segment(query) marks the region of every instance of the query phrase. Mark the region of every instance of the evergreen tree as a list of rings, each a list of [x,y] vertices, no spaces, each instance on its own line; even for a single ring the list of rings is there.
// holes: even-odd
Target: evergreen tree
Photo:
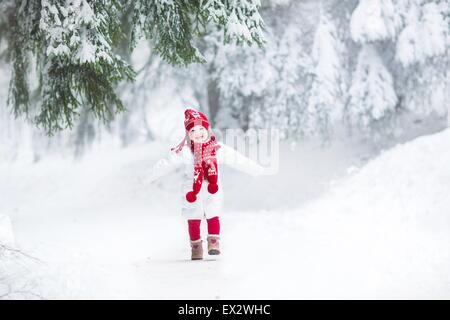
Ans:
[[[314,135],[318,133],[327,139],[329,135],[331,113],[340,111],[343,105],[343,81],[342,76],[343,68],[342,57],[343,45],[340,40],[335,26],[328,12],[322,6],[320,21],[315,34],[312,55],[314,62],[314,69],[312,86],[309,94],[307,130],[309,135]]]
[[[194,62],[203,62],[204,58],[193,43],[196,38],[202,35],[206,26],[212,24],[224,30],[224,43],[232,42],[262,45],[264,41],[262,32],[263,22],[258,12],[259,0],[214,0],[210,1],[164,0],[145,1],[141,0],[75,0],[71,1],[59,0],[5,0],[1,5],[0,26],[7,24],[5,35],[8,55],[13,68],[8,102],[17,116],[26,115],[51,134],[73,125],[83,105],[101,120],[110,120],[116,112],[124,110],[124,105],[114,89],[123,81],[133,80],[136,74],[128,62],[116,53],[119,47],[123,47],[124,37],[122,12],[133,12],[131,31],[129,42],[132,49],[141,37],[151,38],[154,43],[154,50],[167,61],[174,64],[188,64]],[[32,80],[28,76],[32,65],[36,65],[38,72],[37,85],[34,89]]]
[[[379,78],[386,82],[382,91],[386,93],[391,92],[390,86],[394,88],[397,101],[396,114],[392,113],[395,99],[392,94],[385,95],[391,103],[384,105],[385,112],[366,113],[365,120],[357,121],[361,125],[366,125],[369,132],[391,132],[391,128],[382,126],[388,121],[381,121],[375,114],[389,115],[386,119],[392,118],[390,116],[399,115],[401,111],[407,110],[422,119],[434,113],[444,117],[450,82],[448,74],[448,54],[450,46],[448,13],[450,9],[450,4],[448,0],[400,0],[396,1],[384,0],[360,0],[352,14],[350,24],[351,34],[354,41],[365,46],[369,43],[375,43],[383,51],[375,53],[380,59],[377,63],[374,58],[373,63],[380,64],[382,60],[385,76]],[[355,124],[355,118],[351,107],[358,107],[357,103],[349,103],[346,108],[347,118],[354,119],[349,122]],[[360,110],[371,110],[374,104],[369,100],[359,100]],[[352,87],[354,91],[358,85],[358,79],[352,79]],[[357,62],[359,69],[361,55],[366,53],[361,53]],[[375,97],[378,93],[376,91],[371,94]],[[381,86],[372,86],[373,90]],[[358,72],[353,73],[357,76]],[[354,97],[350,98],[355,101]]]
[[[399,35],[396,47],[396,59],[401,62],[403,66],[408,66],[414,63],[424,63],[429,58],[445,54],[447,49],[449,38],[449,25],[445,18],[443,10],[444,6],[433,2],[425,4],[421,7],[415,7],[411,12],[406,22],[406,26]]]
[[[299,139],[306,134],[307,120],[307,103],[313,70],[312,59],[302,50],[301,41],[303,34],[296,24],[291,24],[286,28],[282,37],[278,42],[270,56],[270,63],[274,72],[274,76],[267,90],[268,98],[266,103],[262,104],[256,105],[250,117],[250,127],[260,127],[265,128],[270,127],[277,128],[281,134],[281,138]]]
[[[272,67],[265,54],[266,51],[261,51],[253,49],[245,51],[236,46],[229,46],[225,47],[219,44],[212,67],[213,72],[211,76],[217,83],[219,91],[219,97],[221,105],[216,121],[218,127],[224,128],[229,127],[240,128],[247,130],[250,124],[250,114],[258,102],[264,104],[263,98],[266,89],[272,81]]]
[[[245,50],[241,48],[221,45],[221,40],[216,41],[217,45],[210,60],[215,62],[212,67],[213,72],[211,76],[215,81],[219,90],[220,106],[216,119],[219,127],[235,127],[244,129],[253,128],[277,128],[283,137],[298,139],[304,135],[306,125],[308,92],[311,84],[312,60],[308,52],[312,42],[315,25],[314,19],[317,14],[317,3],[313,1],[297,2],[282,1],[277,3],[269,2],[262,10],[267,30],[267,45],[261,50]]]
[[[403,101],[404,108],[421,117],[427,116],[434,113],[443,118],[449,114],[447,102],[450,98],[450,76],[449,72],[450,62],[450,36],[448,27],[450,23],[449,15],[450,11],[450,4],[446,1],[439,1],[431,2],[417,1],[409,5],[409,15],[405,22],[405,27],[400,34],[396,46],[396,60],[401,63],[399,81],[400,85],[398,89]]]
[[[303,0],[264,0],[259,11],[266,22],[266,44],[263,48],[240,46],[254,33],[253,43],[263,43],[257,27],[261,19],[254,9],[259,5],[258,1],[116,1],[121,10],[111,14],[119,29],[114,37],[88,18],[77,22],[82,30],[95,30],[80,34],[79,45],[60,46],[58,31],[66,37],[69,29],[59,30],[57,22],[49,9],[42,26],[52,31],[52,37],[42,38],[45,33],[39,27],[43,12],[18,3],[41,5],[45,2],[2,0],[0,14],[0,59],[8,59],[14,67],[9,103],[19,106],[19,114],[28,113],[33,120],[41,112],[43,84],[51,84],[43,59],[74,66],[73,73],[84,73],[88,65],[99,66],[96,55],[108,53],[113,61],[104,58],[106,66],[97,76],[103,79],[116,60],[123,63],[125,76],[130,64],[136,71],[136,84],[119,80],[111,89],[123,106],[134,106],[130,112],[117,114],[114,121],[105,126],[98,125],[91,106],[83,101],[83,92],[71,91],[80,105],[74,111],[74,130],[60,139],[52,138],[52,143],[66,145],[75,142],[79,153],[98,137],[112,135],[124,145],[153,136],[152,109],[162,101],[160,92],[197,103],[208,113],[214,127],[257,128],[275,127],[281,131],[282,137],[296,139],[311,135],[326,136],[340,125],[342,110],[348,126],[362,130],[370,137],[391,132],[394,124],[399,126],[395,133],[401,133],[401,125],[409,128],[427,118],[443,120],[449,114],[450,82],[449,0]],[[243,17],[238,5],[246,6],[247,12],[241,26],[236,25],[231,18],[224,24],[221,17]],[[20,139],[14,128],[22,129],[18,122],[3,125],[13,136]],[[105,116],[110,119],[119,108],[111,102]],[[49,146],[48,142],[39,142],[39,136],[33,132],[32,145]],[[90,49],[102,43],[101,37],[112,44],[94,52]],[[19,8],[25,13],[19,26],[13,12]],[[38,21],[36,32],[12,34],[11,30],[29,30]],[[38,80],[26,71],[38,67]],[[101,12],[96,6],[90,6],[96,19]],[[238,43],[226,44],[229,37],[234,37]],[[93,1],[71,1],[82,6]],[[184,32],[169,32],[169,26]],[[443,122],[434,122],[437,131]],[[149,58],[147,63],[140,60],[143,55]],[[63,11],[57,16],[63,24]],[[197,14],[198,5],[206,9]],[[164,31],[158,28],[158,24],[165,25]],[[47,3],[67,4],[53,0]],[[45,52],[52,42],[48,57]],[[22,66],[25,72],[15,72]],[[191,63],[205,60],[205,64]],[[91,16],[88,9],[84,16]]]
[[[377,41],[381,41],[391,39],[395,37],[401,24],[401,21],[395,11],[394,0],[360,0],[358,5],[353,12],[350,23],[350,29],[353,40],[363,43]]]
[[[354,126],[366,133],[372,135],[376,138],[379,132],[387,129],[386,122],[394,114],[398,99],[394,88],[393,77],[384,65],[377,50],[373,45],[369,44],[363,46],[359,53],[357,65],[352,78],[352,83],[349,92],[349,100],[346,106],[346,117],[350,125]]]

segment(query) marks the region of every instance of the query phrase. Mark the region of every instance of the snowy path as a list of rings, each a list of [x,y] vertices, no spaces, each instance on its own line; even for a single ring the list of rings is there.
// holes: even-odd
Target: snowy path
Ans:
[[[226,185],[228,198],[236,199],[228,207],[222,219],[222,254],[218,259],[190,262],[185,223],[180,217],[176,201],[176,176],[170,177],[150,190],[144,189],[134,181],[147,161],[145,149],[121,153],[120,157],[108,155],[110,162],[98,156],[76,165],[55,161],[30,166],[0,167],[3,179],[0,185],[0,192],[7,200],[0,203],[0,213],[11,215],[18,246],[45,261],[32,271],[39,276],[36,289],[45,297],[94,298],[194,299],[261,298],[450,298],[450,227],[448,191],[450,187],[450,174],[446,168],[450,160],[450,152],[446,150],[450,139],[450,130],[439,134],[423,138],[385,153],[347,178],[345,169],[360,159],[360,154],[340,156],[336,150],[308,152],[309,158],[284,157],[285,165],[278,178],[268,177],[255,181],[230,172]],[[291,171],[301,161],[301,169]],[[404,164],[405,155],[411,161]],[[336,181],[328,188],[330,180]]]

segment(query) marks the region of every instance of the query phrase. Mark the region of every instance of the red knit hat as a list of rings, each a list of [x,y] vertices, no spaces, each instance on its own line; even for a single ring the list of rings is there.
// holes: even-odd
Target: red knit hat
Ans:
[[[184,123],[186,131],[188,131],[193,127],[196,125],[201,125],[207,129],[209,129],[209,122],[207,118],[202,112],[192,109],[186,109],[185,112],[185,119]]]

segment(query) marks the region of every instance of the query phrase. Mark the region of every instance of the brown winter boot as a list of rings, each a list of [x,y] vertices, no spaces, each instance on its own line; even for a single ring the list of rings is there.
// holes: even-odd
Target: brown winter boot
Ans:
[[[220,253],[219,241],[220,239],[219,235],[210,235],[207,237],[208,245],[208,254],[211,255],[219,255]]]
[[[202,260],[203,258],[203,253],[202,240],[197,240],[195,241],[191,241],[191,260]]]

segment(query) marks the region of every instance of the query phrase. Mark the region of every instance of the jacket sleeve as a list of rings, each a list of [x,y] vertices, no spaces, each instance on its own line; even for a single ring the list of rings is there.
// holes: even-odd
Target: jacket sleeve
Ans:
[[[220,144],[221,148],[219,149],[218,158],[220,162],[226,164],[232,168],[253,176],[260,176],[266,174],[266,169],[254,161],[238,152],[234,149],[224,144]]]
[[[179,154],[173,153],[175,152],[170,152],[169,155],[159,160],[150,168],[146,170],[143,179],[145,183],[151,183],[172,172],[183,164],[183,157]]]

